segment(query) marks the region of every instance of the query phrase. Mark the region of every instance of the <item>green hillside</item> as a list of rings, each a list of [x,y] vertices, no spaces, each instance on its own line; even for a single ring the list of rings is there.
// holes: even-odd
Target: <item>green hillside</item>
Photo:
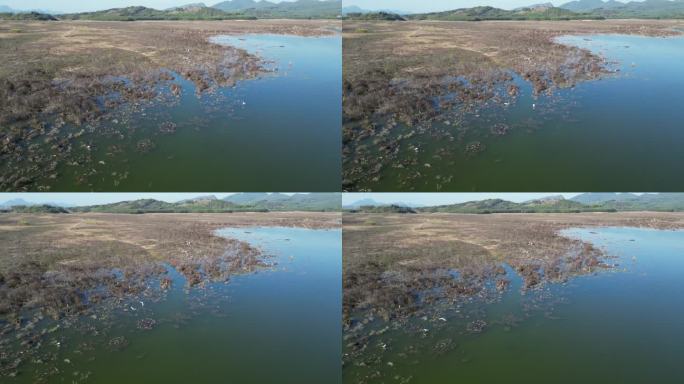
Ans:
[[[400,15],[392,13],[386,12],[378,12],[356,13],[352,12],[345,15],[345,19],[350,20],[356,20],[365,21],[370,20],[393,21],[405,21],[406,19]]]
[[[597,205],[607,209],[613,209],[621,211],[684,211],[684,194],[680,193],[671,193],[643,194],[639,195],[635,194],[613,193],[593,193],[589,194],[584,194],[574,197],[572,200],[580,202],[585,202]]]
[[[5,208],[5,211],[9,211],[17,213],[30,213],[34,214],[47,213],[51,214],[62,213],[69,213],[67,209],[46,204],[42,204],[42,205],[14,206],[10,208]]]
[[[341,193],[296,194],[292,195],[259,193],[242,193],[229,196],[223,199],[218,199],[214,196],[201,196],[176,202],[166,202],[153,199],[143,199],[98,205],[65,208],[48,205],[31,205],[1,204],[5,212],[30,213],[58,213],[81,212],[118,213],[160,213],[243,212],[248,211],[255,212],[278,211],[341,211]]]
[[[608,18],[644,18],[669,19],[684,18],[684,0],[656,0],[632,1],[625,3],[612,0],[608,1],[594,0],[579,0],[569,2],[560,6],[562,8],[574,11],[587,12]]]
[[[493,199],[410,209],[417,212],[432,213],[438,212],[449,213],[483,214],[492,213],[565,213],[635,211],[684,212],[684,193],[633,194],[621,193],[587,193],[576,196],[571,199],[566,199],[562,196],[554,196],[518,203],[500,199]],[[356,204],[346,210],[348,211],[373,213],[392,212],[399,212],[396,205],[389,206],[378,204],[360,206]]]
[[[489,6],[479,6],[477,7],[456,9],[448,11],[419,14],[407,16],[409,19],[420,20],[462,21],[504,20],[562,20],[585,19],[599,19],[603,17],[585,13],[577,13],[566,9],[545,6],[520,8],[513,10],[506,10]]]
[[[59,15],[60,19],[73,20],[117,21],[167,20],[217,20],[240,19],[252,19],[255,17],[239,13],[228,13],[214,8],[197,6],[192,6],[167,10],[160,10],[139,6],[131,6],[131,7],[111,9],[93,12]]]
[[[241,193],[225,197],[224,201],[244,207],[252,207],[256,209],[276,210],[280,211],[291,210],[335,211],[341,210],[341,193],[295,194],[290,196],[288,195],[275,193],[271,194],[263,193]]]

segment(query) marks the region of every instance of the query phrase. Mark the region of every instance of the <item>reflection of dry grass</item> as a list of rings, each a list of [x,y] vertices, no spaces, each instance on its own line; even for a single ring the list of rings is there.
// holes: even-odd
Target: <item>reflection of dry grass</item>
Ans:
[[[253,270],[264,262],[259,250],[239,241],[216,236],[213,232],[216,228],[250,226],[286,226],[312,228],[325,228],[339,226],[339,213],[295,213],[179,214],[146,214],[142,215],[114,214],[74,214],[52,215],[12,214],[0,215],[0,246],[3,250],[0,260],[0,315],[15,314],[26,308],[40,307],[56,317],[63,311],[78,311],[84,304],[84,293],[101,286],[108,289],[104,296],[113,295],[119,297],[135,294],[146,288],[147,280],[164,272],[159,263],[170,263],[186,276],[190,285],[199,284],[206,280],[226,280],[230,274]],[[112,270],[120,270],[122,277],[118,278],[112,275]]]
[[[484,282],[496,278],[504,288],[503,271],[497,266],[502,262],[509,264],[521,275],[527,288],[531,288],[546,281],[561,281],[577,274],[590,273],[605,266],[602,252],[588,244],[561,236],[557,232],[563,228],[594,226],[631,226],[669,229],[684,228],[684,215],[677,213],[636,213],[540,214],[503,214],[481,215],[445,214],[343,214],[344,315],[346,320],[359,311],[381,316],[387,319],[410,314],[426,304],[415,302],[416,293],[428,290],[443,289],[435,299],[468,296],[481,292]],[[448,270],[457,270],[465,279],[459,281],[444,273]]]

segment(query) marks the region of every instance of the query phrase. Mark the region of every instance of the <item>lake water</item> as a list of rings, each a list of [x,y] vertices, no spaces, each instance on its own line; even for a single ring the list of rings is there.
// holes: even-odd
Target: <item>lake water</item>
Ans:
[[[394,331],[369,341],[370,350],[379,351],[378,343],[386,344],[386,349],[377,355],[382,358],[377,364],[364,368],[346,365],[343,372],[345,384],[358,382],[357,377],[375,370],[380,371],[384,377],[367,383],[397,382],[424,383],[462,382],[475,383],[678,383],[684,373],[681,359],[684,354],[684,308],[679,304],[684,293],[684,231],[667,231],[627,228],[602,228],[598,229],[575,229],[564,232],[567,236],[584,239],[604,249],[615,258],[607,262],[620,264],[615,269],[572,279],[567,284],[553,284],[540,291],[520,294],[521,280],[515,277],[510,288],[499,301],[488,304],[473,302],[452,310],[439,312],[447,321],[428,322],[417,319],[417,329],[428,328],[428,332],[414,331],[408,332]],[[481,334],[464,333],[467,322],[482,318],[488,325]],[[451,339],[451,349],[439,354],[440,343]]]
[[[437,123],[425,133],[403,141],[398,160],[416,160],[414,167],[396,168],[386,163],[378,180],[367,179],[358,182],[355,188],[379,191],[411,190],[420,191],[581,191],[647,190],[676,191],[684,189],[684,178],[678,177],[684,158],[684,131],[681,124],[684,119],[684,93],[680,91],[684,85],[684,37],[662,38],[616,35],[561,37],[558,42],[586,48],[606,58],[619,73],[600,80],[583,82],[572,88],[562,89],[549,96],[533,97],[531,85],[516,76],[515,82],[521,89],[516,102],[508,106],[487,107],[466,118],[460,126],[467,128],[460,139],[461,128]],[[474,154],[466,153],[465,146],[474,142],[480,142],[485,150]],[[491,133],[492,126],[501,123],[508,125],[508,132],[501,136]],[[407,129],[397,129],[396,135],[407,133]],[[372,138],[364,143],[373,148]]]
[[[340,381],[341,319],[341,231],[267,227],[219,230],[221,235],[246,241],[273,256],[267,261],[278,263],[274,268],[253,274],[233,276],[228,283],[213,283],[202,289],[185,290],[183,277],[170,269],[174,284],[166,299],[141,305],[136,300],[129,305],[137,310],[113,313],[109,319],[96,322],[99,335],[59,330],[45,339],[45,353],[56,353],[57,364],[28,365],[16,379],[2,378],[3,383],[34,383],[36,376],[31,367],[42,373],[56,367],[60,372],[49,379],[50,383],[190,383],[194,382],[275,383],[286,377],[301,383],[335,383]],[[147,317],[155,319],[158,324],[149,331],[137,329],[137,321]],[[110,340],[122,336],[126,338],[128,345],[115,352],[108,345]],[[103,322],[109,322],[109,327],[102,327]]]
[[[36,181],[36,185],[49,186],[52,191],[158,191],[162,190],[202,191],[211,190],[256,191],[290,190],[297,191],[337,191],[340,183],[341,59],[341,36],[309,37],[264,34],[237,36],[218,36],[213,38],[216,43],[238,46],[269,61],[268,67],[277,71],[257,79],[239,82],[235,87],[223,87],[215,93],[197,97],[194,84],[176,75],[176,82],[182,86],[181,98],[171,106],[160,103],[144,104],[144,111],[103,123],[97,132],[112,131],[111,135],[87,134],[78,140],[72,160],[78,160],[79,165],[62,164],[57,169],[59,176]],[[176,133],[166,134],[160,132],[160,125],[165,122],[176,123]],[[139,151],[138,142],[149,138],[153,144],[152,150]]]

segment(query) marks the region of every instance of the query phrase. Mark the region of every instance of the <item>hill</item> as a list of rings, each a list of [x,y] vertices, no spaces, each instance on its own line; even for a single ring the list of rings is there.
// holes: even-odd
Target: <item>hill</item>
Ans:
[[[341,14],[344,16],[350,13],[369,13],[374,11],[367,10],[357,6],[343,6],[341,10]]]
[[[345,209],[356,209],[364,206],[369,207],[377,207],[389,205],[389,204],[380,203],[375,200],[368,198],[364,199],[362,199],[350,204],[344,206]]]
[[[280,202],[289,199],[289,196],[284,194],[278,193],[238,193],[225,197],[223,200],[239,205],[252,205],[261,202],[267,202],[271,203],[276,202]]]
[[[593,204],[608,209],[612,209],[622,211],[684,211],[684,194],[680,193],[660,193],[654,194],[652,193],[639,195],[626,193],[592,193],[590,194],[584,194],[574,197],[572,200],[580,202],[586,202],[583,204]]]
[[[407,214],[412,213],[414,214],[418,212],[413,208],[405,206],[397,205],[391,204],[393,205],[369,206],[361,206],[353,209],[352,212],[373,213],[394,213]]]
[[[584,204],[594,205],[592,204],[600,204],[611,201],[625,201],[632,200],[638,198],[638,195],[630,193],[584,193],[569,199]]]
[[[409,19],[420,20],[462,21],[501,20],[562,20],[585,19],[600,19],[601,17],[596,15],[585,13],[578,13],[565,9],[544,5],[539,6],[519,8],[514,10],[506,10],[489,6],[481,6],[469,8],[462,8],[448,11],[418,14],[407,16]]]
[[[52,15],[43,13],[35,12],[26,12],[16,13],[6,12],[2,12],[0,15],[0,20],[22,20],[31,21],[29,20],[38,21],[57,21],[58,19]]]
[[[250,0],[231,0],[227,1],[224,1],[214,5],[211,7],[213,8],[228,12],[232,12],[243,11],[249,9],[255,9],[271,7],[276,5],[276,3],[264,0],[260,1]]]
[[[20,199],[10,200],[0,204],[0,208],[5,212],[30,212],[30,208],[36,207],[37,211],[48,206],[67,212],[136,213],[173,213],[200,212],[277,211],[341,211],[341,193],[296,194],[290,195],[275,193],[238,193],[220,200],[212,195],[197,197],[176,202],[168,202],[152,199],[142,199],[105,204],[74,207],[62,207],[52,203],[33,204]]]
[[[254,19],[253,16],[246,15],[239,13],[228,13],[217,9],[195,5],[180,7],[167,10],[160,10],[139,6],[134,6],[123,8],[116,8],[99,11],[60,15],[60,19],[75,20],[118,21],[159,20],[217,20],[240,19]]]
[[[551,213],[574,212],[604,210],[604,209],[585,205],[581,203],[555,196],[547,198],[534,200],[521,203],[517,203],[501,199],[490,199],[453,204],[435,206],[418,208],[411,208],[417,212],[432,213],[440,212],[445,213],[460,213],[475,214],[498,213],[542,213],[546,212]],[[383,212],[387,205],[381,205],[379,206],[357,206],[353,207],[353,211],[368,212]],[[400,207],[402,206],[393,205],[389,207]]]
[[[640,195],[625,193],[587,193],[576,196],[571,199],[566,199],[562,196],[553,196],[517,203],[501,199],[492,199],[418,208],[413,208],[416,212],[434,213],[432,212],[477,214],[496,213],[567,213],[590,212],[641,211],[653,211],[666,212],[671,211],[684,212],[684,193],[672,193],[644,194]],[[389,205],[378,203],[369,199],[345,206],[347,210],[366,212],[382,212]]]
[[[313,18],[317,19],[324,18],[336,18],[341,16],[342,3],[341,0],[309,0],[283,1],[279,3],[273,3],[268,1],[240,0],[233,0],[231,1],[226,1],[213,5],[212,8],[233,12],[239,12],[245,15],[261,18],[287,18],[296,19]]]
[[[119,202],[108,204],[69,208],[74,212],[128,213],[189,213],[212,212],[228,212],[251,211],[263,212],[268,211],[339,211],[341,197],[339,193],[301,194],[295,194],[291,196],[282,194],[252,193],[231,195],[221,200],[212,195],[193,198],[171,203],[152,199],[143,199]]]
[[[485,213],[566,213],[596,211],[607,211],[611,210],[600,207],[589,206],[578,202],[564,199],[562,196],[558,197],[553,197],[534,200],[518,203],[500,199],[492,199],[431,207],[421,209],[421,211],[430,212],[461,213],[476,213],[480,214]]]
[[[64,208],[46,204],[41,205],[28,205],[26,206],[22,205],[14,206],[10,208],[5,208],[4,211],[10,211],[16,213],[27,213],[38,214],[42,213],[57,214],[65,214],[70,212]]]
[[[398,14],[386,12],[381,11],[381,12],[352,13],[348,13],[345,15],[345,19],[352,20],[371,20],[394,21],[405,21],[406,19]]]
[[[17,198],[0,203],[0,208],[10,208],[16,206],[27,206],[36,205],[31,203],[30,203],[25,200]]]
[[[625,3],[613,0],[606,1],[596,0],[577,0],[561,5],[561,8],[578,12],[590,12],[595,15],[610,18],[684,18],[684,0],[656,0],[634,1]]]
[[[630,2],[626,4],[609,8],[594,9],[592,13],[603,16],[607,18],[657,18],[655,19],[666,18],[670,19],[677,18],[684,18],[684,0],[646,0],[642,2]]]
[[[291,196],[277,193],[239,193],[225,198],[222,200],[244,207],[253,207],[254,209],[277,210],[281,211],[286,210],[302,210],[325,211],[339,211],[341,208],[341,193],[295,194]]]
[[[625,3],[620,2],[613,0],[606,1],[600,0],[576,0],[560,5],[559,8],[570,10],[574,12],[589,12],[600,8],[605,9],[609,9],[624,6]]]
[[[170,11],[179,10],[197,8],[207,8],[206,4],[199,2],[201,3],[191,3],[179,6],[168,8],[165,10]]]

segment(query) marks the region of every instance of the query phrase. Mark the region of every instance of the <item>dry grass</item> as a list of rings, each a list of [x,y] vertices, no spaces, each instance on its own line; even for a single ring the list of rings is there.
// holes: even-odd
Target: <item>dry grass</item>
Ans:
[[[549,281],[564,281],[574,275],[589,273],[609,266],[606,254],[588,244],[561,236],[559,230],[575,227],[610,226],[648,227],[665,229],[684,228],[684,215],[680,213],[635,213],[542,214],[504,214],[482,215],[448,214],[358,214],[344,213],[343,218],[344,318],[348,327],[359,318],[380,316],[386,320],[398,319],[420,311],[422,307],[436,301],[446,299],[452,300],[476,295],[483,291],[486,283],[495,280],[499,289],[505,289],[508,285],[501,263],[506,262],[522,276],[526,289],[533,289]],[[452,271],[458,271],[460,278],[453,278]]]
[[[321,35],[334,33],[340,26],[333,21],[304,21],[270,20],[266,21],[220,21],[96,22],[0,22],[0,152],[0,190],[15,191],[41,188],[35,185],[37,178],[56,177],[55,170],[72,150],[75,139],[84,133],[84,126],[90,132],[100,132],[93,127],[115,112],[131,112],[144,103],[175,103],[182,90],[180,78],[194,82],[196,94],[208,94],[221,87],[234,85],[237,81],[255,78],[265,72],[262,59],[237,48],[210,43],[210,36],[258,33]]]
[[[58,214],[54,215],[10,214],[0,215],[0,245],[3,250],[0,267],[0,315],[14,317],[29,309],[40,309],[55,317],[78,312],[87,308],[86,302],[96,302],[90,291],[104,292],[98,300],[110,297],[128,297],[148,288],[149,279],[163,276],[165,270],[161,265],[170,264],[182,273],[190,286],[210,281],[226,281],[232,274],[248,272],[266,265],[261,251],[245,243],[215,235],[214,230],[224,227],[263,226],[283,226],[313,228],[327,228],[340,226],[340,215],[335,213],[292,213],[177,214],[147,214],[143,215],[113,214]]]
[[[17,71],[22,69],[47,67],[55,72],[56,78],[65,77],[76,74],[124,75],[142,69],[171,69],[180,73],[199,64],[218,63],[226,56],[226,48],[209,42],[208,37],[224,34],[267,33],[305,35],[330,34],[335,26],[333,22],[319,21],[293,21],[285,20],[263,21],[212,21],[194,22],[186,21],[110,22],[66,21],[55,23],[27,22],[5,22],[0,25],[0,43],[5,48],[0,67],[0,78],[16,75]]]
[[[600,34],[636,34],[652,36],[669,36],[681,33],[684,21],[611,20],[607,21],[539,21],[443,22],[423,21],[407,22],[351,21],[343,24],[343,189],[350,191],[368,190],[384,177],[390,166],[405,175],[401,183],[409,188],[421,174],[422,163],[418,162],[415,155],[403,147],[417,136],[430,137],[457,142],[466,156],[474,156],[485,148],[477,141],[474,146],[462,141],[474,121],[481,121],[481,112],[496,113],[515,103],[520,93],[520,78],[531,85],[534,97],[613,73],[612,64],[587,50],[556,43],[554,38],[565,35]],[[491,128],[493,135],[505,135],[509,128],[504,120]],[[453,156],[452,149],[446,148],[436,156],[444,157]]]
[[[435,113],[427,103],[422,103],[405,112],[403,98],[413,97],[414,102],[452,90],[444,83],[445,77],[464,77],[469,80],[484,81],[494,85],[507,78],[501,76],[501,71],[512,70],[533,83],[538,93],[553,87],[569,85],[585,79],[594,78],[602,74],[602,59],[584,50],[555,43],[553,38],[564,35],[610,33],[664,36],[680,34],[675,28],[681,28],[684,22],[672,21],[612,20],[607,21],[461,22],[345,22],[343,30],[344,48],[343,52],[345,93],[344,110],[346,120],[356,120],[366,118],[375,113],[396,114],[406,122],[421,120]],[[471,95],[466,101],[484,99],[488,95]]]

